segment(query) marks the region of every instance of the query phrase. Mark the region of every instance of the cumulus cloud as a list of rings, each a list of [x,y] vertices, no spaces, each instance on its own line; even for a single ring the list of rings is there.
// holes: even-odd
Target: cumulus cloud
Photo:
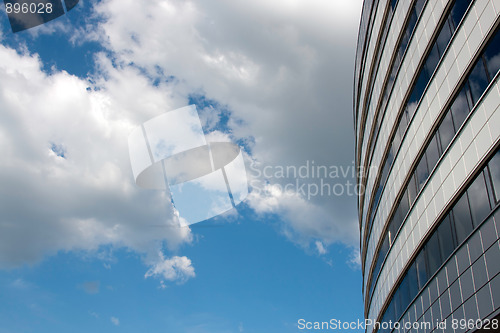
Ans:
[[[361,1],[326,1],[316,0],[304,2],[288,1],[225,1],[209,2],[197,1],[157,0],[140,3],[129,0],[108,0],[96,4],[96,14],[102,18],[100,40],[121,63],[134,63],[154,78],[161,73],[171,75],[179,80],[182,90],[204,95],[228,107],[231,112],[229,123],[232,137],[249,141],[252,158],[266,165],[297,165],[310,161],[327,166],[352,166],[354,145],[351,99],[352,93],[353,62]],[[300,239],[312,241],[317,237],[326,242],[338,241],[351,245],[357,243],[356,222],[356,197],[344,195],[309,198],[286,198],[254,195],[248,199],[252,207],[262,206],[266,200],[281,201],[277,210],[285,218],[285,229],[301,232]],[[290,201],[300,203],[302,223],[293,214],[299,212]],[[336,236],[330,231],[347,229]],[[350,176],[343,180],[355,183],[355,178]],[[205,116],[205,122],[210,123],[212,118]]]
[[[352,269],[361,269],[361,260],[359,248],[355,247],[357,248],[354,248],[349,257],[347,263]]]
[[[155,113],[164,112],[180,103],[170,92],[167,85],[151,86],[139,72],[130,68],[116,68],[104,59],[99,63],[108,75],[106,79],[98,77],[95,84],[62,71],[55,71],[49,74],[42,71],[42,65],[37,55],[19,54],[12,49],[0,45],[0,148],[2,155],[0,162],[0,209],[2,213],[0,221],[0,268],[13,267],[37,261],[60,250],[76,250],[97,251],[100,246],[109,244],[128,247],[141,253],[157,251],[165,240],[168,247],[173,249],[184,243],[191,243],[191,229],[181,226],[164,193],[140,190],[134,186],[128,155],[127,138],[132,129]],[[145,107],[137,97],[131,102],[127,98],[131,91],[144,98]]]
[[[162,282],[162,287],[164,287],[164,281],[176,281],[179,283],[184,283],[189,279],[195,277],[195,271],[190,259],[184,256],[183,257],[175,256],[171,258],[165,258],[161,251],[158,255],[159,257],[156,263],[155,262],[145,275],[145,278],[154,277],[160,279]]]
[[[97,75],[85,80],[56,69],[46,74],[38,56],[26,52],[21,54],[9,48],[0,46],[0,178],[0,229],[0,268],[12,267],[35,262],[58,251],[84,250],[96,251],[103,245],[125,246],[144,255],[145,261],[151,268],[146,275],[171,281],[172,277],[181,281],[194,277],[194,270],[188,258],[159,256],[165,243],[170,250],[192,241],[191,230],[180,222],[164,193],[137,189],[134,185],[126,146],[128,134],[134,127],[163,112],[185,106],[190,96],[200,95],[216,101],[232,112],[225,132],[216,127],[221,110],[216,107],[202,110],[202,120],[212,132],[212,139],[231,138],[247,142],[250,158],[265,165],[299,165],[311,159],[322,165],[351,165],[353,157],[353,141],[351,110],[351,86],[354,52],[361,1],[257,1],[229,0],[213,2],[169,0],[140,2],[129,0],[107,0],[95,3],[95,16],[85,30],[72,35],[83,44],[84,36],[101,43],[107,52],[96,55]],[[318,241],[327,246],[335,241],[351,245],[357,242],[355,196],[318,196],[308,199],[299,193],[285,193],[266,187],[264,191],[254,191],[246,201],[260,215],[279,214],[283,221],[283,232],[293,241],[308,247]]]
[[[292,192],[285,192],[279,187],[272,185],[267,185],[260,191],[254,191],[250,193],[248,203],[257,213],[265,216],[265,214],[276,214],[282,216],[284,221],[283,228],[284,234],[290,239],[300,245],[307,248],[311,240],[318,239],[328,245],[336,242],[349,241],[356,238],[357,234],[356,224],[343,221],[335,223],[331,216],[328,208],[314,203],[303,198],[300,194]]]

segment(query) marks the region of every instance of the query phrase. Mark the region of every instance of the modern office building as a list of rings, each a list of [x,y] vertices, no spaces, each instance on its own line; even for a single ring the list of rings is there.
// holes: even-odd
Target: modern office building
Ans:
[[[500,332],[497,321],[500,311],[500,159],[500,28],[500,0],[364,0],[358,40],[354,84],[354,115],[356,162],[361,171],[357,180],[365,189],[358,199],[363,289],[366,318],[377,324],[366,326],[369,332],[406,332],[472,332],[480,328],[490,328],[489,332]]]

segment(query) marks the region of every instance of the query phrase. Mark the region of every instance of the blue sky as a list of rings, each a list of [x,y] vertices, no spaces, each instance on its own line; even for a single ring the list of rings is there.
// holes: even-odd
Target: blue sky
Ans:
[[[231,213],[185,228],[169,228],[164,223],[175,218],[162,193],[138,188],[134,183],[127,153],[127,136],[135,126],[163,112],[195,103],[208,138],[231,140],[244,148],[247,165],[299,167],[312,160],[318,165],[350,168],[354,156],[351,111],[351,81],[360,1],[312,1],[306,6],[295,1],[219,2],[210,6],[202,2],[152,1],[142,5],[132,1],[83,1],[66,15],[37,28],[12,35],[5,13],[1,12],[0,85],[0,148],[5,156],[0,161],[0,332],[212,332],[299,332],[297,321],[357,320],[363,318],[357,232],[356,197],[351,195],[320,195],[306,198],[299,192],[285,193],[279,189],[296,180],[276,176],[264,180],[250,173],[252,194]],[[325,179],[331,184],[343,185],[353,177]],[[300,179],[300,184],[313,184],[319,179]]]

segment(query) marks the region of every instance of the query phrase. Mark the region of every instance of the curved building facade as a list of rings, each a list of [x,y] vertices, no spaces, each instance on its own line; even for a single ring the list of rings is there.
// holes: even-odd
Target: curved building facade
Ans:
[[[357,47],[354,83],[354,116],[356,164],[359,169],[357,183],[365,189],[358,199],[363,291],[367,332],[471,332],[489,327],[491,332],[500,331],[498,320],[500,309],[500,140],[500,0],[364,0]]]

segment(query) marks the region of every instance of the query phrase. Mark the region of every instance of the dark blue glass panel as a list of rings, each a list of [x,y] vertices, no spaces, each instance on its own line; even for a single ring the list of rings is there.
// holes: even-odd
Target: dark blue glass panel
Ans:
[[[456,0],[455,5],[454,3],[452,10],[451,15],[452,21],[453,19],[454,27],[456,28],[460,22],[472,0]]]
[[[434,233],[428,241],[426,246],[426,250],[425,250],[429,267],[429,275],[433,275],[441,265],[442,264],[442,260],[440,252],[439,242],[438,235],[437,233]]]
[[[416,13],[420,16],[421,13],[424,6],[426,2],[426,0],[417,0],[415,4],[415,9]]]
[[[402,314],[402,312],[406,309],[409,304],[411,300],[410,295],[409,277],[407,274],[402,281],[398,289],[400,294],[400,300],[401,304],[400,309],[401,309],[396,318],[399,318]]]
[[[452,140],[455,134],[454,126],[453,122],[454,118],[452,116],[452,112],[448,111],[446,115],[442,121],[438,129],[439,141],[440,142],[441,154],[444,153],[444,152]]]
[[[417,193],[421,190],[429,175],[429,172],[427,162],[426,154],[423,154],[417,166],[416,171],[416,177]]]
[[[485,181],[483,173],[480,173],[476,178],[467,191],[469,197],[472,220],[475,228],[477,227],[487,216],[491,209],[489,203],[488,195]]]
[[[453,233],[452,234],[451,221],[448,214],[441,223],[437,231],[439,239],[441,257],[445,260],[449,257],[454,250],[456,246]]]
[[[488,165],[492,182],[495,195],[496,202],[498,203],[500,200],[500,151],[498,151],[491,160]]]
[[[415,174],[413,174],[407,186],[409,202],[410,206],[414,203],[416,197],[417,191],[416,185]]]
[[[415,261],[410,267],[407,273],[408,277],[409,291],[409,295],[410,301],[414,299],[417,294],[419,290],[418,285],[417,271]]]
[[[470,233],[473,229],[472,221],[470,213],[470,209],[467,194],[465,193],[461,198],[455,205],[453,209],[454,224],[454,228],[456,232],[457,240],[458,244],[462,243],[465,239]]]
[[[431,172],[437,163],[440,157],[438,142],[438,133],[435,133],[432,138],[427,148],[426,149],[426,154],[429,172]]]
[[[474,106],[478,101],[480,97],[484,92],[489,84],[489,80],[487,75],[484,58],[480,57],[477,62],[469,76],[469,82],[471,89],[473,102]]]
[[[469,114],[473,104],[470,104],[470,87],[469,83],[465,83],[462,87],[459,93],[455,98],[451,106],[451,111],[452,113],[455,132],[460,128],[468,115]]]
[[[436,45],[438,49],[440,58],[443,55],[451,38],[454,31],[449,19],[447,20],[446,20],[438,36],[436,41]]]
[[[488,46],[484,54],[485,59],[486,61],[490,79],[494,77],[500,68],[500,33],[496,32],[489,42]]]
[[[425,260],[425,251],[420,251],[420,252],[415,261],[418,279],[418,281],[419,289],[423,289],[422,288],[426,283],[428,279],[428,275]]]
[[[438,51],[438,48],[437,43],[435,43],[428,56],[424,66],[429,76],[431,76],[433,72],[434,72],[441,57],[441,55]]]

